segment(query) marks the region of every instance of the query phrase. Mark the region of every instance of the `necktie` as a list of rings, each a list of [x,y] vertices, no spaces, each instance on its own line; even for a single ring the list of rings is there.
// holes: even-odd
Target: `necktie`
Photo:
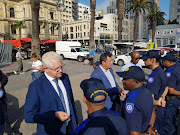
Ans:
[[[67,109],[65,103],[64,96],[61,89],[60,88],[58,84],[58,78],[57,78],[53,80],[56,84],[57,88],[59,92],[59,96],[65,111],[66,113],[67,111]]]

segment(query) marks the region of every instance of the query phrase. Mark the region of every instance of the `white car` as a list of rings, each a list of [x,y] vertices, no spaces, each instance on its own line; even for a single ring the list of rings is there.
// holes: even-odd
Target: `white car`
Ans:
[[[167,47],[172,49],[176,51],[180,51],[180,45],[178,44],[166,44],[168,45],[163,45],[163,47]]]
[[[121,66],[122,66],[130,62],[131,60],[131,52],[125,54],[123,55],[119,55],[115,57],[117,58],[115,58],[113,63],[118,65]],[[161,50],[161,48],[157,48],[153,49],[138,49],[134,51],[139,51],[139,52],[141,56],[145,54],[147,51],[152,50]],[[138,63],[139,64],[142,66],[145,66],[144,62],[141,58]],[[163,56],[168,52],[164,49],[162,50],[165,50],[165,52]]]

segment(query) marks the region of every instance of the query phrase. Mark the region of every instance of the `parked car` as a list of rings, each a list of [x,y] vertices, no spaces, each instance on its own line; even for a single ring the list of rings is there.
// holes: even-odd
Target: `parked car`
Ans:
[[[178,44],[166,44],[168,45],[163,45],[163,47],[167,47],[172,49],[176,51],[180,51],[180,45]]]
[[[117,58],[115,58],[113,63],[118,65],[121,66],[122,66],[130,62],[131,60],[131,53],[133,52],[130,52],[123,55],[119,55],[115,57]],[[158,51],[162,49],[156,48],[154,49],[138,49],[134,51],[139,51],[139,52],[141,56],[145,54],[147,51],[152,50],[158,50]],[[142,66],[145,66],[144,62],[141,58],[138,63],[139,64]],[[167,53],[166,49],[164,55]]]

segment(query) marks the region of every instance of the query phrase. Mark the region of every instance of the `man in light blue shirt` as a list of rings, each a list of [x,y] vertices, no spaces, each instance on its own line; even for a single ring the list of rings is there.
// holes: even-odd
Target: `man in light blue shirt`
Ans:
[[[142,68],[142,66],[138,64],[140,56],[140,53],[137,51],[133,51],[131,54],[131,61],[122,67],[120,71],[122,72],[126,70],[125,69],[129,68],[127,67],[136,66],[140,66],[138,67]],[[124,83],[122,81],[123,79],[124,78],[120,77],[120,83]],[[130,91],[128,90],[123,90],[127,93]]]

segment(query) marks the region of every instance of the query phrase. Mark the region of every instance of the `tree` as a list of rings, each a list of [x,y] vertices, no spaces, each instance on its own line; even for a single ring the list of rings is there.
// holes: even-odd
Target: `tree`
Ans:
[[[159,7],[151,7],[149,10],[148,15],[147,13],[146,18],[147,20],[152,22],[152,42],[154,42],[155,35],[156,31],[157,21],[160,20],[165,20],[163,16],[166,15],[164,12],[159,11]]]
[[[118,14],[118,42],[122,42],[122,36],[123,26],[122,26],[124,11],[124,7],[123,0],[117,0],[117,4]]]
[[[145,14],[146,9],[148,9],[151,5],[153,3],[149,2],[145,1],[147,0],[130,0],[128,1],[129,5],[129,6],[127,10],[128,12],[131,11],[135,12],[135,28],[134,37],[134,41],[137,42],[138,35],[139,23],[139,15],[143,10]]]
[[[21,29],[27,28],[26,27],[26,26],[23,21],[16,21],[14,25],[13,26],[13,30],[19,29],[19,40],[21,37]]]
[[[31,54],[33,53],[37,53],[35,54],[39,57],[37,58],[41,58],[40,53],[40,40],[39,35],[40,31],[39,26],[39,14],[40,4],[40,0],[32,0],[30,1],[31,3],[32,19],[32,35],[31,50]]]
[[[175,19],[171,21],[169,20],[168,24],[179,24],[177,21],[177,19]]]
[[[96,0],[90,0],[91,12],[91,17],[90,30],[90,38],[89,51],[90,49],[94,44],[94,30],[95,18],[95,14],[96,4]]]

